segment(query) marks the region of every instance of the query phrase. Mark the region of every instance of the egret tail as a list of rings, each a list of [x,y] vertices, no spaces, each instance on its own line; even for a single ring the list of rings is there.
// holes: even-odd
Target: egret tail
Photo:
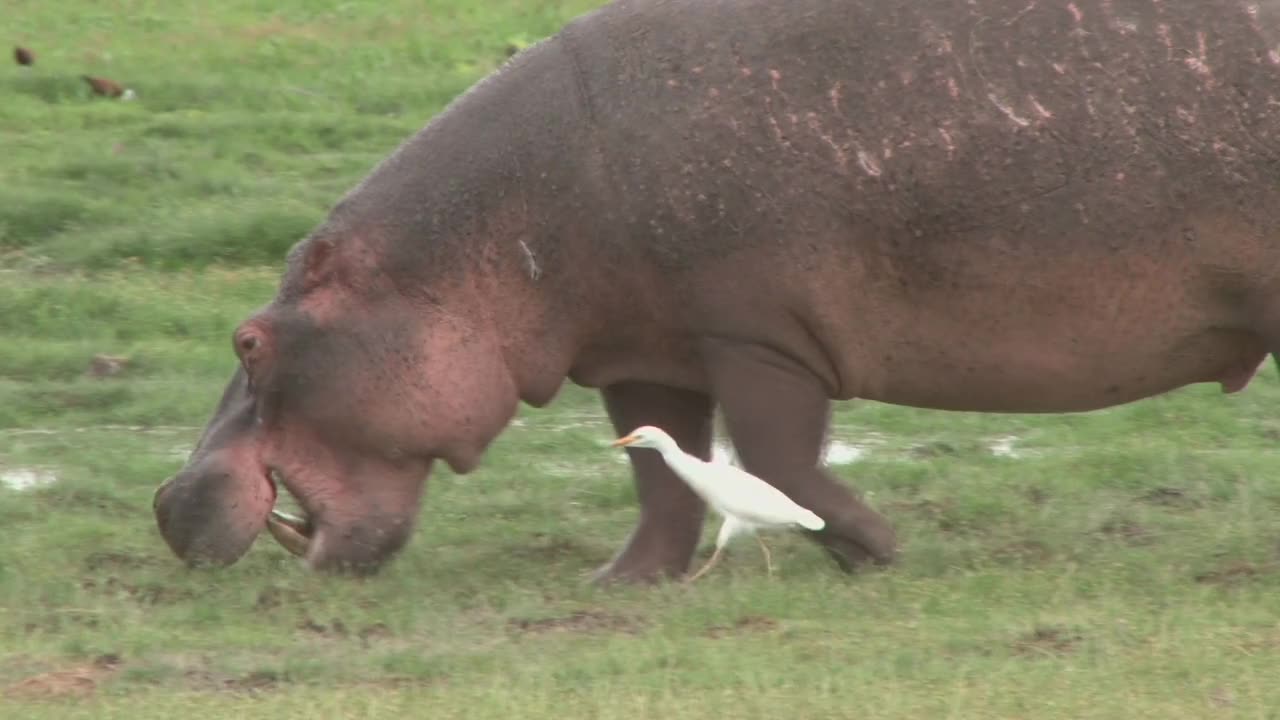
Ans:
[[[811,511],[805,510],[801,514],[796,523],[807,530],[816,531],[822,530],[825,526],[824,520]],[[1276,362],[1280,363],[1280,359]]]

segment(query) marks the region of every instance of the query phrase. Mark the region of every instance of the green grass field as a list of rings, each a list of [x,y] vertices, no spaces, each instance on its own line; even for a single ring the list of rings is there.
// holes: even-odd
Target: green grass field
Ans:
[[[0,72],[0,717],[8,718],[670,718],[1280,718],[1280,413],[1280,383],[1270,365],[1242,395],[1203,385],[1110,411],[1070,416],[988,416],[917,411],[866,403],[840,405],[832,438],[844,452],[833,467],[897,522],[904,545],[900,564],[888,571],[843,576],[803,537],[773,535],[779,575],[768,578],[755,543],[739,540],[719,569],[694,586],[597,589],[585,579],[623,543],[637,512],[630,478],[595,396],[570,386],[550,409],[523,412],[475,473],[462,478],[437,470],[412,544],[382,575],[359,581],[312,576],[266,536],[236,567],[189,572],[172,557],[154,529],[152,490],[184,460],[234,364],[228,336],[240,317],[271,298],[286,249],[321,219],[329,204],[456,94],[504,60],[506,46],[536,40],[595,3],[587,0],[284,1],[268,12],[255,2],[9,0],[4,5],[6,40],[31,46],[40,56],[30,72],[6,62]],[[90,97],[80,73],[107,75],[137,90],[133,103]],[[117,374],[90,371],[97,354],[127,358]]]

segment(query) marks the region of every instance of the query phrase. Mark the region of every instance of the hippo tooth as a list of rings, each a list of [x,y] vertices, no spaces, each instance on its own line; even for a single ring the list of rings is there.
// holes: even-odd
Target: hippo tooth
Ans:
[[[309,547],[310,539],[309,534],[311,530],[309,522],[273,509],[268,519],[267,526],[272,536],[289,552],[300,557],[305,557]]]

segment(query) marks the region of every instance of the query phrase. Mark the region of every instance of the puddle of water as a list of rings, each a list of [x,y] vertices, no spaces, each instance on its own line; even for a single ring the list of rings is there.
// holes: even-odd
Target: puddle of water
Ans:
[[[829,465],[840,465],[851,464],[860,460],[867,454],[868,448],[864,446],[837,440],[828,443],[825,454],[825,463]],[[730,444],[725,441],[716,441],[713,445],[713,461],[728,462],[736,464],[736,453]]]
[[[17,468],[6,470],[0,470],[0,487],[15,491],[25,491],[53,484],[57,478],[51,471],[29,468]]]
[[[1003,436],[993,440],[988,446],[991,453],[998,457],[1003,457],[1016,458],[1021,457],[1022,453],[1015,449],[1014,446],[1018,439],[1016,436]]]
[[[863,458],[868,451],[866,447],[840,441],[831,441],[827,447],[825,457],[827,464],[836,465],[852,464]]]

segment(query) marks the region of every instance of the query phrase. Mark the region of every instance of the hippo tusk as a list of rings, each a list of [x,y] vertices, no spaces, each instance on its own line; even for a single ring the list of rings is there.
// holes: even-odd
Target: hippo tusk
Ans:
[[[268,518],[267,527],[273,537],[289,552],[299,557],[305,557],[309,549],[311,528],[308,521],[281,512],[277,510],[272,510]]]

